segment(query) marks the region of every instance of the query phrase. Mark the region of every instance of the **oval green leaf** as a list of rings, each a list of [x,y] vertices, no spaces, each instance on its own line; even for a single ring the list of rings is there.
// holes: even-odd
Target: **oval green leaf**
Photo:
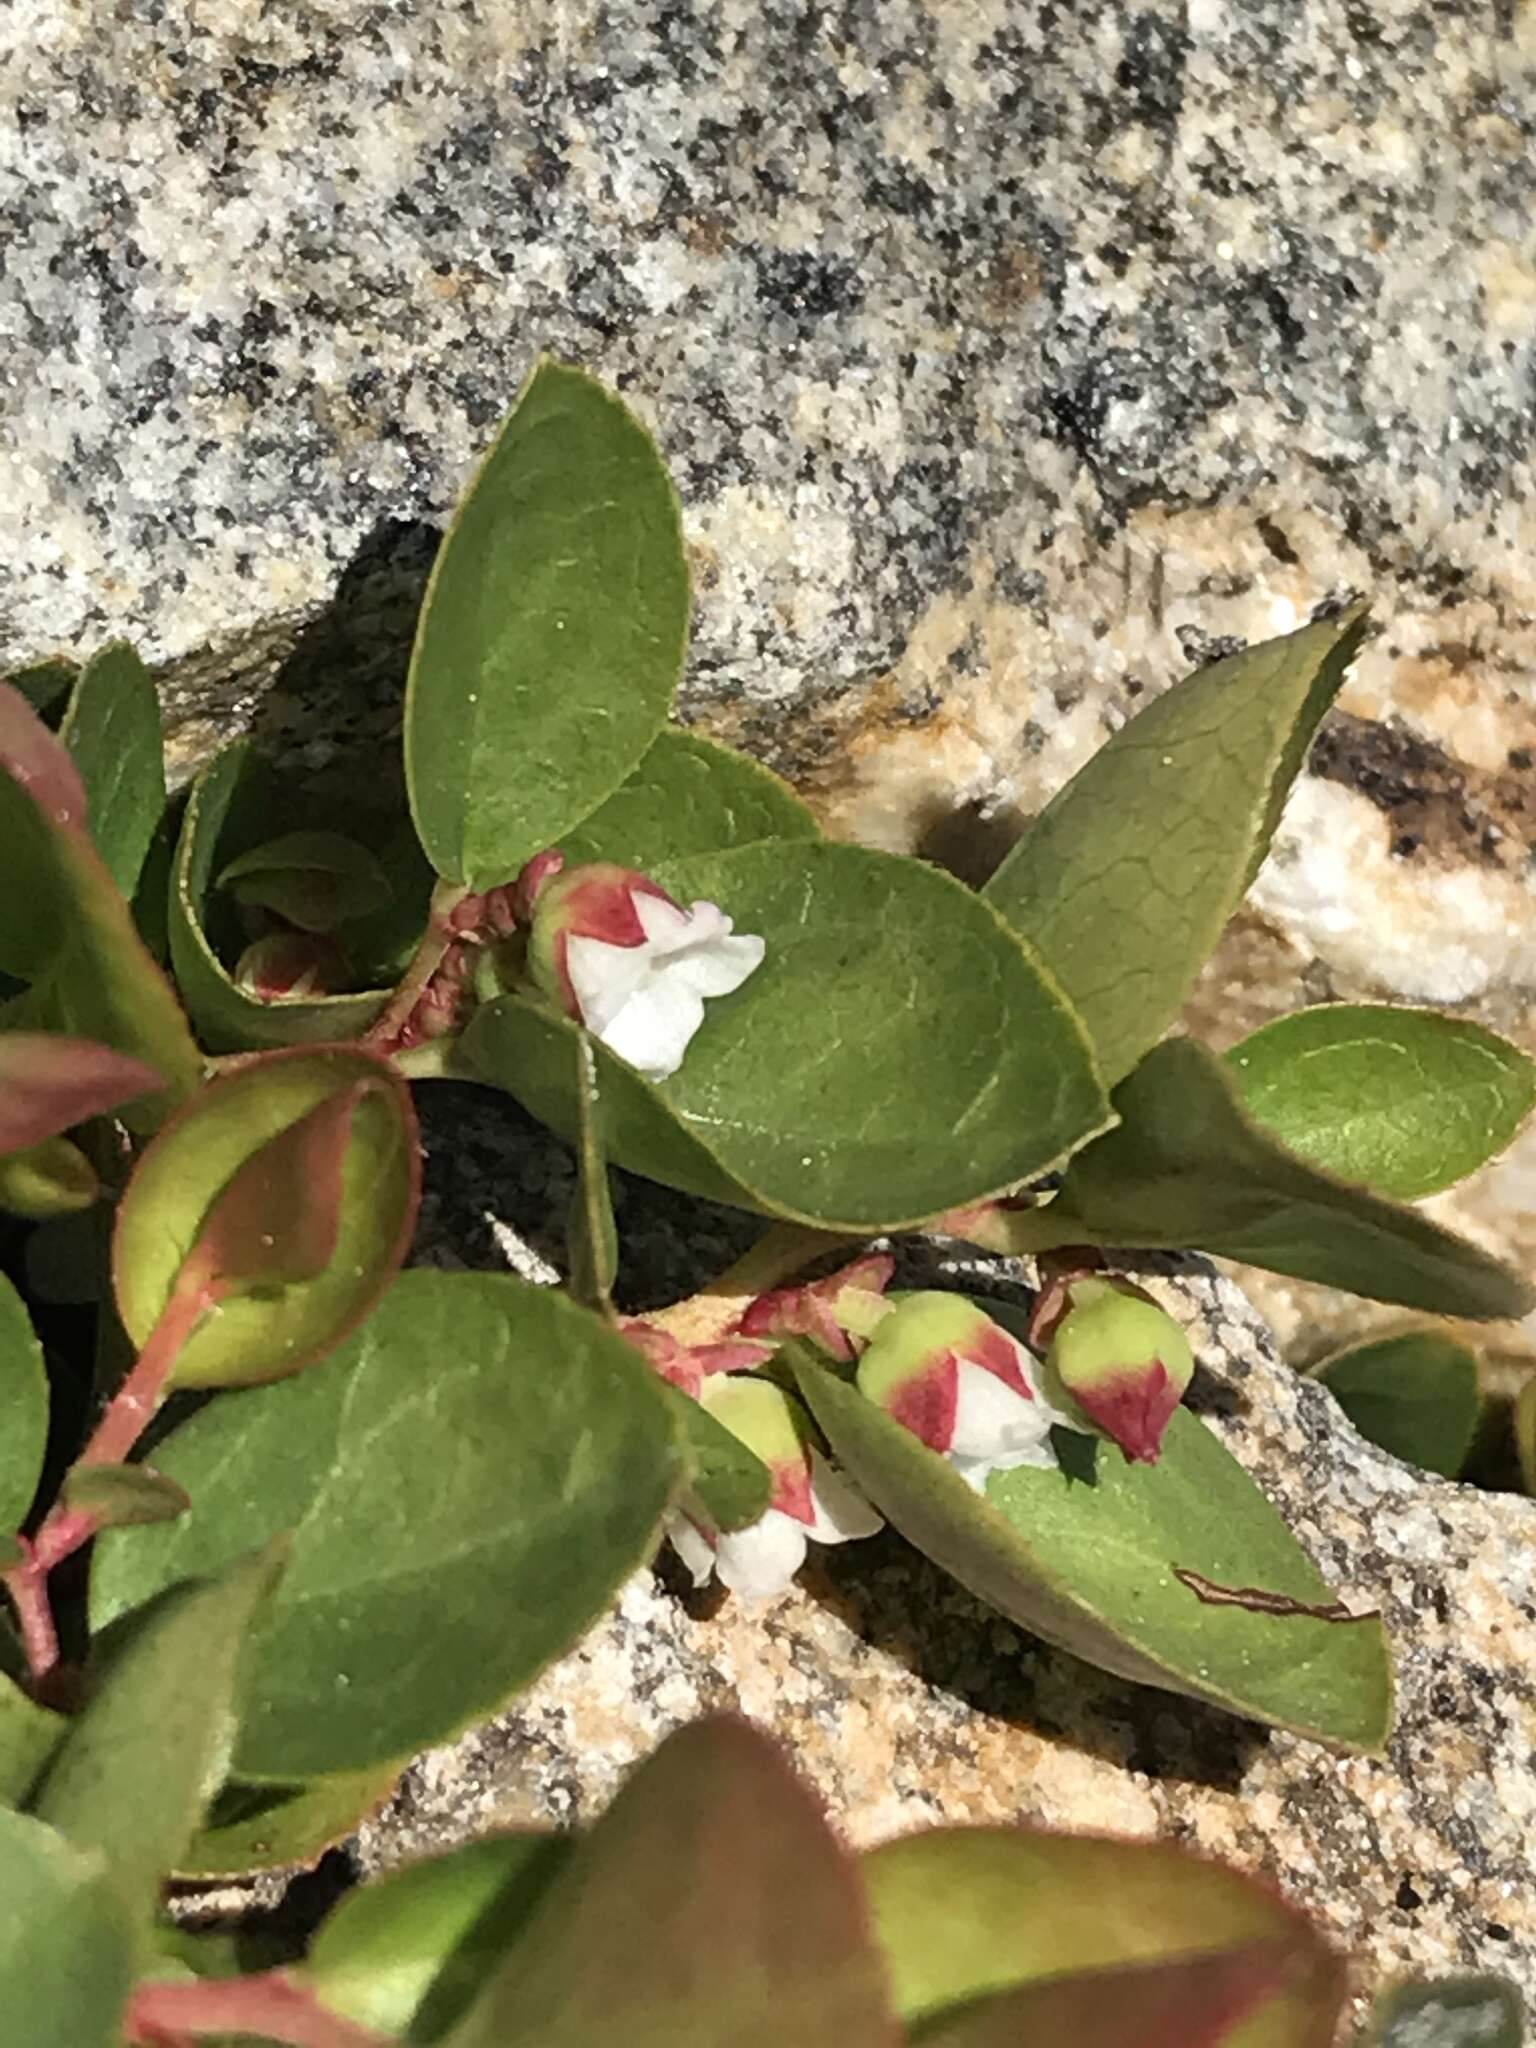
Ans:
[[[76,1465],[65,1477],[59,1498],[69,1512],[88,1516],[98,1529],[149,1525],[174,1519],[192,1505],[184,1490],[147,1465],[141,1464]]]
[[[1329,1173],[1398,1200],[1418,1200],[1464,1179],[1508,1146],[1536,1103],[1536,1064],[1510,1042],[1477,1024],[1427,1011],[1380,1005],[1329,1004],[1282,1017],[1259,1029],[1226,1053],[1239,1098],[1251,1118],[1298,1156]]]
[[[842,1464],[900,1533],[975,1594],[1033,1633],[1109,1672],[1345,1747],[1377,1752],[1391,1729],[1391,1679],[1385,1635],[1378,1616],[1326,1620],[1309,1613],[1266,1613],[1204,1598],[1176,1574],[1185,1571],[1212,1588],[1254,1590],[1309,1608],[1331,1608],[1337,1599],[1269,1502],[1211,1432],[1184,1408],[1174,1414],[1156,1466],[1134,1464],[1090,1438],[1077,1440],[1091,1480],[1063,1470],[1021,1470],[994,1475],[982,1499],[939,1457],[862,1395],[791,1346],[796,1380]]]
[[[132,1984],[133,1962],[129,1929],[101,1857],[78,1849],[34,1817],[0,1809],[0,2012],[25,2018],[27,2048],[120,2048],[124,2010]]]
[[[202,1091],[162,1132],[141,1158],[118,1208],[113,1245],[113,1284],[123,1326],[137,1345],[146,1342],[194,1249],[227,1296],[187,1340],[174,1368],[174,1385],[188,1387],[253,1383],[293,1372],[337,1344],[371,1308],[400,1266],[413,1226],[419,1189],[419,1144],[408,1088],[387,1062],[358,1048],[338,1047],[267,1054],[235,1067]],[[338,1100],[350,1111],[337,1134],[339,1183],[321,1215],[311,1216],[322,1187],[312,1148],[281,1143]],[[272,1238],[265,1264],[260,1240]]]
[[[105,1536],[92,1577],[96,1619],[102,1623],[282,1529],[294,1530],[291,1567],[253,1637],[244,1668],[237,1776],[286,1782],[385,1764],[450,1735],[496,1708],[578,1638],[649,1552],[684,1468],[669,1409],[651,1372],[627,1343],[574,1303],[503,1276],[417,1272],[404,1274],[369,1320],[336,1355],[305,1374],[212,1404],[156,1447],[156,1466],[191,1494],[193,1510],[172,1525]]]
[[[1343,1351],[1317,1368],[1316,1373],[1361,1435],[1403,1461],[1446,1478],[1455,1478],[1462,1470],[1476,1434],[1481,1409],[1477,1358],[1470,1349],[1436,1330],[1426,1329],[1392,1335]]]
[[[661,732],[627,780],[585,821],[560,837],[568,866],[600,861],[646,872],[666,861],[771,839],[815,839],[821,835],[812,813],[780,778],[744,754],[691,732],[669,727]]]
[[[341,834],[322,830],[299,830],[252,848],[232,861],[219,875],[217,886],[230,891],[238,902],[271,910],[302,930],[323,934],[378,911],[390,900],[390,885],[380,865],[363,846]]]
[[[20,1529],[32,1504],[43,1463],[48,1428],[49,1392],[43,1353],[20,1295],[9,1280],[0,1274],[0,1536]]]
[[[24,1150],[0,1156],[0,1210],[35,1221],[49,1221],[81,1212],[94,1206],[101,1190],[95,1169],[80,1148],[64,1137],[52,1137]]]
[[[225,1785],[214,1802],[206,1823],[176,1862],[177,1877],[236,1876],[259,1870],[314,1864],[329,1849],[355,1830],[359,1822],[389,1796],[398,1781],[399,1767],[392,1765],[363,1772],[334,1774],[296,1785]]]
[[[949,876],[915,861],[826,842],[767,842],[663,866],[657,877],[680,901],[706,897],[768,943],[764,963],[734,995],[712,1003],[677,1075],[652,1086],[599,1044],[596,1049],[610,1157],[620,1166],[694,1193],[800,1222],[853,1232],[907,1225],[1048,1170],[1105,1125],[1106,1108],[1079,1025],[1046,974],[983,902]],[[511,995],[486,1005],[473,1017],[459,1048],[468,1070],[508,1088],[531,1112],[569,1138],[576,1134],[570,1023],[530,1000]]]
[[[1332,2040],[1344,1990],[1344,1964],[1307,1919],[1267,1886],[1167,1843],[989,1827],[929,1830],[885,1844],[860,1860],[876,1936],[885,1951],[895,2000],[902,2017],[927,2040],[926,2023],[949,2010],[1064,1976],[1249,1952],[1257,1946],[1283,1952],[1290,1969],[1286,1985],[1230,2036],[1231,2048],[1294,2048]]]
[[[1354,613],[1245,650],[1199,671],[1154,699],[1103,746],[1030,824],[985,888],[988,899],[1038,950],[1083,1018],[1108,1081],[1120,1080],[1172,1021],[1263,860],[1289,786],[1363,636],[1364,619]]]
[[[85,784],[92,838],[119,892],[131,901],[166,804],[163,737],[158,696],[151,675],[132,648],[119,642],[89,660],[75,685],[59,732]]]
[[[294,1044],[337,1043],[363,1036],[388,1001],[387,989],[266,1003],[238,988],[225,962],[236,960],[245,940],[232,903],[215,892],[212,878],[262,841],[270,829],[269,774],[246,742],[240,742],[222,752],[195,783],[184,817],[174,863],[168,907],[168,943],[178,985],[204,1043],[215,1053]]]
[[[0,1806],[21,1806],[71,1725],[64,1716],[38,1704],[10,1677],[0,1671]]]
[[[175,1868],[193,1837],[220,1776],[233,1738],[237,1669],[242,1647],[283,1563],[281,1542],[237,1565],[212,1584],[176,1590],[112,1658],[83,1715],[70,1727],[33,1802],[37,1813],[80,1847],[103,1853],[130,1920],[146,1938],[163,1879]]]
[[[1522,1275],[1419,1214],[1329,1176],[1293,1155],[1250,1121],[1236,1099],[1232,1074],[1224,1062],[1190,1039],[1171,1038],[1154,1049],[1112,1096],[1120,1125],[1074,1158],[1054,1199],[1039,1211],[1016,1218],[1018,1243],[1033,1250],[1081,1243],[1200,1250],[1425,1312],[1483,1319],[1518,1317],[1532,1307],[1533,1295]]]
[[[351,1892],[325,1922],[296,1973],[326,2006],[359,2026],[412,2045],[436,2042],[459,2020],[524,1927],[575,1846],[569,1836],[523,1833],[474,1842],[450,1854],[410,1865]]]
[[[769,1743],[744,1724],[722,1718],[697,1723],[672,1737],[630,1777],[595,1830],[578,1842],[501,1968],[447,2043],[462,2048],[720,2048],[899,2048],[901,2033],[889,2010],[879,1958],[870,1943],[856,1871],[830,1832],[817,1804]]]
[[[508,881],[526,861],[592,813],[645,755],[667,715],[683,660],[689,608],[688,574],[676,500],[654,443],[620,400],[582,372],[544,359],[536,367],[453,519],[433,569],[413,651],[406,703],[405,756],[412,811],[423,846],[441,876],[477,891]]]

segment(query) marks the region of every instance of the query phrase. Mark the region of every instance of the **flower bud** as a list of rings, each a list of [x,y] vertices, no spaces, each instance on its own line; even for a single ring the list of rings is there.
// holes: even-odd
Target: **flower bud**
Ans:
[[[687,1046],[703,1020],[704,999],[733,993],[761,963],[766,947],[761,937],[734,934],[732,920],[712,903],[697,901],[686,911],[649,878],[611,863],[592,863],[549,874],[534,896],[527,965],[534,982],[619,1056],[652,1081],[676,1072]]]
[[[753,1523],[738,1531],[720,1532],[684,1516],[675,1517],[667,1534],[700,1587],[716,1572],[728,1589],[749,1600],[767,1599],[785,1590],[804,1561],[808,1540],[830,1545],[873,1535],[884,1524],[847,1478],[829,1464],[811,1439],[809,1420],[798,1402],[767,1380],[719,1375],[705,1380],[700,1403],[768,1467],[772,1487],[769,1506]]]
[[[1142,1293],[1105,1278],[1090,1275],[1068,1282],[1069,1305],[1056,1326],[1047,1356],[1048,1382],[1094,1431],[1117,1443],[1128,1460],[1155,1464],[1170,1419],[1192,1378],[1195,1362],[1187,1339],[1176,1321]]]
[[[1068,1420],[1044,1397],[1034,1361],[1026,1348],[971,1301],[957,1294],[926,1292],[908,1296],[878,1325],[857,1369],[858,1388],[933,1449],[947,1456],[970,1485],[982,1492],[991,1473],[1026,1465],[1049,1468],[1057,1462],[1048,1432]]]
[[[242,991],[262,1001],[308,998],[332,993],[342,980],[342,960],[336,948],[321,939],[305,933],[274,933],[247,946],[237,962],[234,979]]]
[[[706,1378],[714,1374],[740,1372],[764,1364],[773,1353],[768,1343],[730,1339],[689,1346],[665,1329],[638,1317],[621,1320],[618,1330],[641,1353],[659,1376],[696,1400],[701,1396]]]
[[[743,1336],[766,1338],[809,1337],[838,1362],[850,1362],[856,1354],[855,1340],[870,1336],[892,1307],[882,1298],[896,1267],[891,1255],[874,1253],[861,1257],[825,1278],[796,1287],[776,1288],[753,1299],[736,1326]]]

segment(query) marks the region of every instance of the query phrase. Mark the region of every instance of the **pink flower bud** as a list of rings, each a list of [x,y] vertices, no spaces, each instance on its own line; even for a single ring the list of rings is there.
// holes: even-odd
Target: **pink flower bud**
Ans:
[[[308,933],[277,933],[255,941],[240,954],[234,977],[238,988],[262,1001],[294,1000],[333,993],[345,980],[345,964],[336,947]]]
[[[621,1334],[644,1355],[651,1367],[663,1378],[693,1398],[699,1399],[708,1375],[744,1371],[765,1363],[772,1354],[771,1344],[727,1339],[698,1345],[686,1345],[673,1334],[642,1319],[624,1319],[619,1326]]]
[[[844,1475],[831,1466],[812,1440],[809,1420],[798,1402],[767,1380],[723,1376],[707,1379],[700,1397],[702,1405],[767,1465],[772,1485],[769,1508],[745,1529],[724,1533],[684,1516],[675,1516],[667,1535],[699,1586],[717,1573],[723,1584],[743,1598],[759,1601],[785,1591],[804,1560],[808,1541],[833,1545],[875,1534],[884,1524]]]
[[[1172,1317],[1130,1284],[1090,1275],[1066,1282],[1069,1305],[1056,1326],[1047,1357],[1048,1380],[1093,1430],[1118,1444],[1128,1461],[1156,1463],[1169,1422],[1192,1378],[1195,1363],[1186,1336]]]
[[[675,1072],[704,1015],[703,1000],[733,993],[760,964],[766,951],[762,938],[734,934],[732,920],[712,903],[697,901],[686,911],[649,878],[610,863],[594,863],[549,875],[535,893],[527,965],[535,983],[612,1050],[648,1078],[660,1081]]]
[[[868,1336],[889,1306],[881,1299],[895,1270],[895,1259],[887,1254],[868,1254],[825,1278],[797,1287],[776,1288],[755,1298],[737,1324],[743,1335],[755,1337],[808,1337],[838,1361],[849,1362],[856,1356],[855,1342]]]
[[[933,1449],[947,1456],[970,1485],[982,1492],[989,1474],[1025,1465],[1048,1467],[1057,1463],[1048,1432],[1068,1419],[1044,1397],[1034,1360],[1024,1346],[973,1303],[957,1294],[926,1292],[904,1298],[877,1328],[858,1366],[857,1383],[862,1391]]]

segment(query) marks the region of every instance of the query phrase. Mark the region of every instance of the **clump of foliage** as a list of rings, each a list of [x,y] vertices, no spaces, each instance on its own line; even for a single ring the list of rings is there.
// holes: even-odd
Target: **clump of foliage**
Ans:
[[[753,761],[667,723],[684,656],[690,593],[675,501],[654,445],[622,404],[581,373],[538,366],[443,541],[416,635],[403,729],[411,830],[370,847],[311,817],[240,742],[170,804],[154,685],[127,648],[25,671],[0,690],[0,1207],[11,1216],[0,1296],[0,1525],[13,1626],[0,1627],[0,1795],[11,1802],[17,1890],[129,1928],[98,2007],[39,2041],[115,2039],[164,1875],[276,1865],[311,1855],[385,1795],[406,1759],[498,1707],[578,1638],[668,1533],[699,1575],[771,1592],[815,1541],[850,1541],[887,1521],[1014,1621],[1112,1671],[1344,1746],[1379,1749],[1390,1729],[1391,1669],[1380,1617],[1344,1608],[1249,1476],[1180,1400],[1193,1363],[1182,1331],[1108,1263],[1108,1246],[1201,1249],[1432,1313],[1498,1319],[1530,1305],[1518,1276],[1405,1204],[1470,1172],[1510,1140],[1536,1096],[1530,1062],[1479,1027],[1407,1009],[1338,1005],[1282,1021],[1221,1056],[1168,1028],[1261,861],[1291,782],[1365,628],[1351,612],[1216,663],[1149,704],[1038,816],[980,894],[922,862],[826,841],[794,795]],[[505,1089],[574,1146],[580,1171],[564,1291],[488,1274],[402,1271],[417,1207],[419,1142],[409,1082],[442,1073]],[[763,1243],[713,1289],[641,1323],[617,1315],[609,1164],[761,1216]],[[931,1231],[1039,1261],[1041,1300],[1025,1323],[958,1297],[892,1293],[887,1238]]]

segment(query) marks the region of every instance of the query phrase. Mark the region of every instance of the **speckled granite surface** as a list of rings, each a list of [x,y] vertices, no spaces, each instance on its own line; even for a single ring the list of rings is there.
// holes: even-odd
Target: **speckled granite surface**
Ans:
[[[544,9],[243,0],[112,10],[15,0],[0,6],[0,661],[134,635],[164,668],[183,769],[245,722],[320,773],[337,766],[312,717],[318,695],[387,743],[412,609],[443,513],[539,345],[616,379],[659,432],[683,493],[699,598],[686,709],[789,769],[840,829],[977,868],[1143,696],[1230,640],[1263,637],[1347,592],[1370,592],[1385,630],[1363,659],[1239,931],[1201,992],[1210,1030],[1331,992],[1439,998],[1525,1033],[1536,974],[1530,880],[1536,723],[1531,384],[1536,298],[1536,11],[1527,0],[1158,0],[1080,11],[1044,0],[859,0],[818,10],[773,0],[554,1]],[[1532,1707],[1513,1633],[1531,1620],[1528,1510],[1407,1480],[1275,1368],[1233,1296],[1218,1294],[1248,1412],[1227,1425],[1270,1478],[1295,1464],[1296,1512],[1347,1581],[1382,1577],[1407,1641],[1404,1738],[1392,1765],[1338,1764],[1289,1739],[1249,1740],[1012,1641],[920,1582],[933,1636],[910,1637],[901,1560],[784,1603],[763,1635],[730,1614],[691,1620],[646,1590],[526,1711],[537,1764],[518,1766],[504,1733],[463,1752],[456,1795],[466,1815],[592,1801],[617,1763],[698,1698],[771,1695],[862,1834],[947,1803],[1183,1831],[1271,1865],[1387,1959],[1502,1961],[1536,1983],[1530,1890]],[[1487,1234],[1536,1217],[1532,1153],[1461,1200]],[[496,1260],[508,1241],[484,1203],[459,1255]],[[442,1763],[417,1780],[421,1823],[448,1798]],[[589,1734],[606,1740],[584,1781],[560,1758]]]

